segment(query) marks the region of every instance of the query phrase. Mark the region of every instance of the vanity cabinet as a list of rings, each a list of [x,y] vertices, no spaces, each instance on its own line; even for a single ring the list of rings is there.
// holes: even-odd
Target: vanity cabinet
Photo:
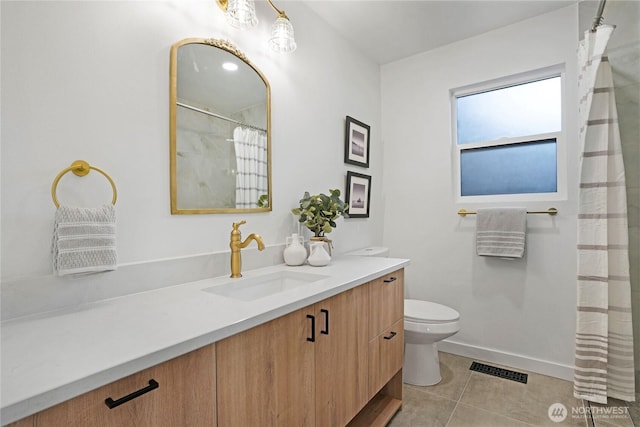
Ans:
[[[215,378],[215,345],[210,345],[142,371],[62,403],[10,425],[14,427],[28,426],[41,427],[93,426],[108,427],[136,426],[135,427],[215,426],[216,419],[215,396],[216,391]],[[120,404],[124,397],[135,395],[139,391],[140,395]],[[105,402],[108,398],[112,406],[111,410]]]
[[[217,343],[218,413],[219,427],[247,425],[274,426],[384,426],[402,405],[403,323],[404,291],[402,269],[395,272],[221,341]]]
[[[397,321],[404,318],[404,270],[401,269],[381,277],[371,282],[369,287],[370,293],[369,297],[370,307],[370,328],[369,333],[370,339],[373,339]]]
[[[403,361],[404,331],[403,322],[404,320],[400,319],[382,333],[374,338],[369,344],[369,396],[374,397],[402,367]]]
[[[368,285],[361,285],[314,305],[320,331],[316,336],[316,388],[316,426],[344,426],[364,407],[368,400],[368,340],[367,336],[369,307],[368,300]]]
[[[369,366],[368,377],[368,404],[349,425],[349,427],[362,426],[362,427],[385,426],[402,405],[402,370],[404,350],[404,270],[401,269],[370,282],[368,286],[369,294],[369,345],[368,362]]]
[[[360,286],[330,298],[221,341],[217,343],[218,393],[218,427],[235,426],[345,426],[367,402],[368,350],[368,287]]]
[[[218,426],[313,426],[315,419],[315,404],[309,397],[314,395],[315,373],[314,343],[309,341],[313,336],[312,324],[313,308],[305,308],[289,314],[217,342],[218,418]]]
[[[164,427],[187,426],[191,427],[284,426],[304,427],[385,426],[402,404],[403,322],[404,293],[402,268],[394,272],[268,322],[99,388],[13,423],[11,427],[123,426]],[[109,399],[112,409],[105,403]]]
[[[402,368],[404,344],[404,271],[400,270],[373,281],[369,286],[370,319],[369,368],[369,397],[373,397],[389,380],[397,372]]]

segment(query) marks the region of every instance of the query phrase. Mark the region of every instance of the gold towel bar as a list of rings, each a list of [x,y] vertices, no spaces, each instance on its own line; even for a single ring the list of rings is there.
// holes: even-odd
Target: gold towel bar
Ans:
[[[102,174],[109,182],[113,190],[112,204],[115,205],[117,198],[117,190],[114,182],[108,174],[99,168],[91,165],[85,161],[81,160],[76,160],[71,165],[60,172],[53,181],[51,192],[54,205],[58,208],[60,206],[56,196],[56,191],[58,183],[62,176],[71,170],[76,176],[84,176],[88,174],[90,170],[94,170]]]
[[[543,211],[527,211],[528,214],[547,214],[552,216],[557,214],[558,210],[557,209],[553,207]],[[459,216],[474,215],[478,213],[474,211],[468,211],[464,209],[461,209],[457,212]]]

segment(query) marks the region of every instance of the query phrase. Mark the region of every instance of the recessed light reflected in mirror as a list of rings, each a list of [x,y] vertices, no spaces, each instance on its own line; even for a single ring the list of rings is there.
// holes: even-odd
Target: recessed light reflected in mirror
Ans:
[[[238,65],[234,63],[230,62],[226,62],[222,64],[222,66],[223,68],[228,71],[235,71],[238,69]]]

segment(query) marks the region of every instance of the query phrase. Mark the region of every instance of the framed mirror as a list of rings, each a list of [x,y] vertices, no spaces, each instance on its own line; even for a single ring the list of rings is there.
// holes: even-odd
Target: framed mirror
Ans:
[[[174,43],[170,53],[170,168],[171,214],[197,214],[271,211],[272,202],[271,178],[270,97],[270,86],[265,76],[230,42],[221,40],[192,38]]]

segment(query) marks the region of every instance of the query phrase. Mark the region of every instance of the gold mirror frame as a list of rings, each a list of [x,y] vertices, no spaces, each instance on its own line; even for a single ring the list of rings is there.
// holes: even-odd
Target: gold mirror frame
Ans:
[[[225,40],[194,38],[187,38],[172,45],[170,53],[170,182],[171,204],[171,214],[211,214],[268,212],[272,210],[271,135],[271,92],[269,83],[264,74],[239,50],[231,43]],[[260,78],[264,82],[266,93],[266,100],[267,176],[267,207],[245,208],[214,207],[210,208],[178,208],[177,159],[177,115],[178,99],[177,95],[178,77],[178,48],[189,44],[201,44],[220,49],[229,53],[239,59],[251,68]]]

